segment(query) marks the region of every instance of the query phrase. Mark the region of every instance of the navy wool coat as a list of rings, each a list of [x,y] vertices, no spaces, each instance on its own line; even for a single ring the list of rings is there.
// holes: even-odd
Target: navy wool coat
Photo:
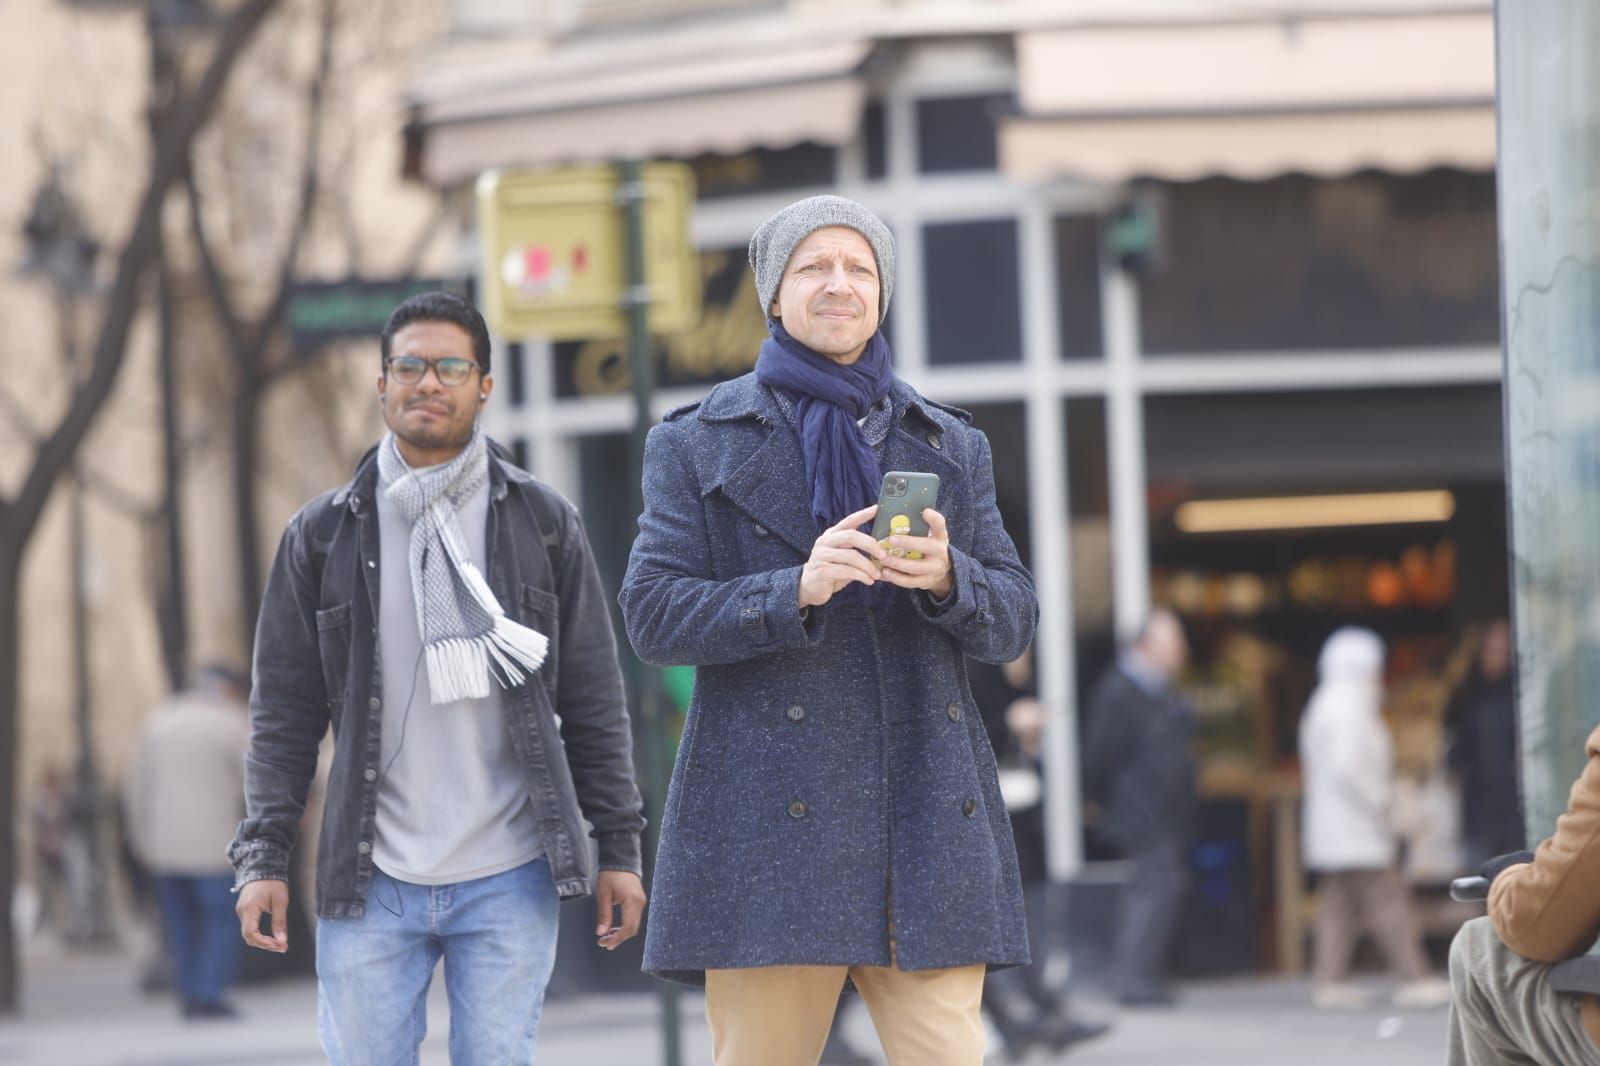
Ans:
[[[883,469],[932,472],[941,477],[938,508],[948,521],[955,590],[941,610],[925,593],[893,588],[890,608],[876,613],[860,596],[843,594],[802,616],[798,608],[799,574],[820,531],[811,515],[799,438],[768,389],[749,375],[716,386],[700,403],[673,412],[648,435],[644,476],[644,509],[620,597],[629,638],[644,661],[699,667],[664,811],[644,956],[646,972],[697,985],[708,969],[787,965],[890,965],[892,938],[901,970],[1025,964],[1029,957],[1020,883],[1010,824],[998,789],[995,760],[968,686],[963,655],[998,664],[1018,657],[1032,640],[1037,618],[1036,590],[997,514],[990,447],[965,412],[931,403],[898,381],[890,394],[898,418],[883,446]]]

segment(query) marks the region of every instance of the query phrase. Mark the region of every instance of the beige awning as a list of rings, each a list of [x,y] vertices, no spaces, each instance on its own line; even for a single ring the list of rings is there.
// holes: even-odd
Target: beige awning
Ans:
[[[1290,171],[1333,175],[1370,167],[1403,172],[1445,165],[1473,169],[1493,168],[1495,155],[1493,20],[1489,9],[1391,17],[1359,17],[1197,25],[1130,25],[1032,31],[1018,36],[1020,114],[1001,125],[1001,167],[1017,180],[1035,182],[1064,176],[1113,183],[1140,177],[1187,180],[1214,174],[1256,179]]]
[[[770,50],[706,39],[703,35],[691,42],[666,41],[609,43],[540,54],[512,67],[439,77],[412,87],[413,133],[421,139],[420,175],[431,183],[446,185],[468,180],[489,169],[601,162],[621,158],[688,157],[707,152],[734,153],[757,147],[779,148],[807,141],[839,146],[854,137],[865,102],[865,88],[857,74],[872,45],[862,40],[791,42],[788,48]]]

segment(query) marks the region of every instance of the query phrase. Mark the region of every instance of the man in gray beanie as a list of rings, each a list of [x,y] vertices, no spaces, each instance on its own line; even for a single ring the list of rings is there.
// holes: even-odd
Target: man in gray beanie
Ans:
[[[847,978],[865,997],[890,1063],[978,1066],[986,1046],[980,1006],[985,970],[1029,961],[1015,851],[990,748],[967,682],[964,655],[999,664],[1016,658],[1031,641],[1038,613],[1034,589],[996,510],[990,445],[965,412],[931,402],[896,377],[881,325],[893,284],[893,237],[880,219],[850,200],[822,195],[791,205],[763,224],[750,244],[750,260],[769,327],[754,372],[716,386],[703,400],[672,412],[648,436],[644,475],[645,505],[620,597],[629,636],[643,660],[699,668],[662,822],[644,967],[659,976],[704,986],[717,1066],[815,1066]],[[937,474],[938,506],[922,510],[926,536],[897,534],[880,543],[867,533],[886,471]]]

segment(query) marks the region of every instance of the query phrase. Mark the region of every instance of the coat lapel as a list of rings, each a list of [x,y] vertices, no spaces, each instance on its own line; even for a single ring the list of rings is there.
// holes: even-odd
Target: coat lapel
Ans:
[[[721,483],[721,488],[725,496],[758,523],[808,557],[820,532],[810,512],[810,497],[805,484],[803,459],[796,436],[779,413],[777,422],[767,421],[765,441]]]
[[[749,374],[716,387],[699,409],[699,417],[706,422],[755,422],[752,431],[763,433],[765,438],[740,463],[734,455],[710,491],[718,490],[756,522],[808,557],[819,532],[810,513],[809,495],[804,488],[804,461],[797,438],[770,393]]]

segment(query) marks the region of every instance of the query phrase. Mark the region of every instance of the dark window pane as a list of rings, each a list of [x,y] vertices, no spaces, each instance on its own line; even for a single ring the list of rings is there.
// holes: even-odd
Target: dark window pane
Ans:
[[[1415,176],[1365,174],[1332,181],[1293,176],[1255,184],[1222,179],[1165,187],[1164,265],[1141,283],[1143,349],[1151,353],[1495,343],[1499,333],[1499,288],[1493,175],[1438,170]]]
[[[939,173],[996,169],[997,162],[997,119],[1013,102],[1008,94],[921,100],[917,104],[919,171],[926,173]]]
[[[866,177],[873,180],[882,179],[887,176],[887,136],[885,107],[880,103],[870,103],[864,110],[862,124],[862,135],[864,144]]]
[[[705,154],[691,161],[696,181],[697,197],[702,200],[790,189],[833,185],[836,180],[836,152],[834,148],[812,143],[804,143],[781,149],[755,149],[734,155]]]
[[[924,231],[929,363],[933,365],[1020,361],[1022,352],[1016,222],[1012,219],[929,225]]]
[[[973,424],[987,436],[991,447],[997,506],[1004,528],[1013,541],[1024,565],[1031,565],[1031,540],[1028,522],[1029,506],[1025,416],[1022,403],[964,404],[957,396],[935,396],[937,400],[953,403],[970,411],[974,419]]]
[[[1061,352],[1065,358],[1097,358],[1103,350],[1099,264],[1100,221],[1096,216],[1079,216],[1058,217],[1055,225],[1058,284],[1058,309]]]
[[[525,470],[529,469],[529,452],[527,439],[519,436],[511,440],[511,451],[515,465]]]
[[[508,382],[510,405],[514,408],[520,408],[526,401],[526,389],[524,360],[525,350],[522,342],[512,342],[506,346],[501,358],[504,364],[504,372]]]

